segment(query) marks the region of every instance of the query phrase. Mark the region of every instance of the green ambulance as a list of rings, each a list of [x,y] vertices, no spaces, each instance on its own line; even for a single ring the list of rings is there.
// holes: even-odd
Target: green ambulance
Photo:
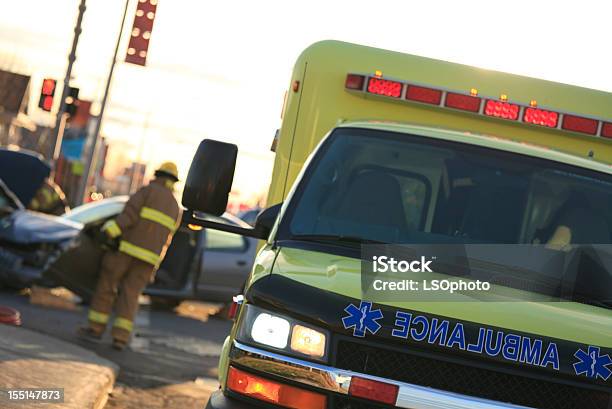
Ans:
[[[612,221],[612,94],[593,90],[336,41],[314,43],[297,59],[284,103],[282,124],[273,142],[276,155],[267,205],[252,230],[226,225],[217,217],[226,209],[237,153],[237,146],[205,139],[195,153],[183,197],[190,223],[263,239],[244,293],[234,298],[235,322],[221,353],[219,372],[220,389],[211,396],[207,409],[271,408],[354,409],[387,408],[578,408],[601,409],[612,408],[612,273],[610,269]],[[417,291],[402,291],[385,298],[364,290],[363,250],[368,246],[415,248],[421,245],[458,247],[489,246],[502,249],[496,262],[476,260],[461,279],[472,283],[477,271],[511,272],[523,278],[498,284],[496,294],[464,291],[446,292],[443,299],[428,298]],[[549,260],[574,255],[572,288],[559,287],[565,270],[546,264],[548,293],[528,284],[541,270],[527,268],[526,253]],[[435,277],[440,289],[458,277],[423,258],[419,278]]]

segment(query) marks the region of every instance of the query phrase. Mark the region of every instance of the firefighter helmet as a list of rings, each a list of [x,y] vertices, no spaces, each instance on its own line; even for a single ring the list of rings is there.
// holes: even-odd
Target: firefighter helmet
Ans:
[[[178,174],[178,170],[177,165],[173,162],[165,162],[160,165],[160,167],[156,170],[155,175],[158,176],[166,176],[170,177],[176,181],[180,180],[179,179]]]

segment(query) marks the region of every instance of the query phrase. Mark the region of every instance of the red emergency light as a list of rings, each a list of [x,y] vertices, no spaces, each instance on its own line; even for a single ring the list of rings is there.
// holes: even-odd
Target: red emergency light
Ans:
[[[463,94],[448,92],[446,96],[445,105],[446,107],[468,111],[477,113],[480,109],[481,102],[481,98]]]
[[[440,106],[469,112],[495,118],[522,122],[528,124],[560,129],[577,133],[612,138],[612,121],[585,117],[572,114],[548,110],[536,107],[535,100],[530,101],[529,105],[519,104],[507,101],[507,97],[503,94],[499,100],[488,96],[480,97],[476,89],[472,89],[468,92],[454,91],[434,88],[423,84],[416,85],[403,81],[384,79],[379,71],[373,75],[349,73],[346,78],[345,87],[348,91],[373,94],[396,99],[403,97],[403,101],[414,102]],[[401,94],[406,87],[405,94]],[[481,112],[483,101],[484,105]]]
[[[442,99],[442,91],[430,88],[413,85],[409,85],[408,84],[405,99],[410,100],[436,105],[439,105]]]
[[[517,120],[519,116],[520,106],[515,104],[512,104],[507,102],[492,100],[488,99],[485,104],[484,113],[486,115],[509,120]]]
[[[395,98],[399,98],[401,95],[403,84],[400,82],[371,77],[368,83],[368,92],[374,94],[392,97]]]
[[[523,116],[523,121],[529,123],[548,127],[553,128],[557,128],[559,114],[557,112],[540,109],[537,108],[527,107]]]
[[[612,138],[612,123],[608,122],[604,122],[602,125],[601,136],[609,138]]]
[[[561,127],[562,129],[594,135],[598,134],[597,133],[598,127],[598,121],[593,119],[576,116],[574,115],[564,114]]]
[[[390,405],[395,405],[399,390],[399,386],[377,381],[371,380],[355,376],[353,376],[350,383],[349,391],[349,395],[370,400],[384,403]]]
[[[365,76],[361,75],[352,74],[348,74],[345,82],[345,86],[347,89],[356,90],[363,90],[363,86],[365,81]]]

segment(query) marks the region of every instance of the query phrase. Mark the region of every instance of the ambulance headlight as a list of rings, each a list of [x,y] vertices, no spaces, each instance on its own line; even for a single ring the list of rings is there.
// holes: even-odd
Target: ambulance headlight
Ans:
[[[311,328],[300,325],[294,325],[291,340],[291,348],[292,350],[300,353],[318,358],[322,358],[325,353],[326,337],[323,333]]]
[[[290,327],[290,323],[285,319],[265,313],[260,313],[254,320],[250,333],[253,340],[258,343],[282,349],[286,347],[288,339]]]
[[[241,312],[236,337],[238,341],[253,344],[257,344],[289,353],[294,355],[305,356],[319,360],[323,360],[326,356],[328,337],[325,331],[282,315],[271,312],[252,305],[246,304]]]

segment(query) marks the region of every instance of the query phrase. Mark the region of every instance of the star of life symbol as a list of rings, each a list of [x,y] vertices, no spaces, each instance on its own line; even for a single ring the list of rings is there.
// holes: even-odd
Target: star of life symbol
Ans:
[[[609,354],[604,355],[600,355],[600,347],[589,346],[587,351],[580,349],[573,355],[580,361],[573,364],[574,369],[577,375],[585,374],[588,378],[602,378],[605,382],[612,374],[612,369],[607,367],[612,364],[612,359]]]
[[[369,332],[373,335],[377,333],[381,326],[377,321],[383,317],[383,313],[380,309],[372,310],[372,302],[362,301],[361,302],[359,307],[353,304],[348,305],[344,311],[349,315],[342,318],[342,321],[345,329],[353,328],[353,335],[357,337],[365,337],[366,333]]]

